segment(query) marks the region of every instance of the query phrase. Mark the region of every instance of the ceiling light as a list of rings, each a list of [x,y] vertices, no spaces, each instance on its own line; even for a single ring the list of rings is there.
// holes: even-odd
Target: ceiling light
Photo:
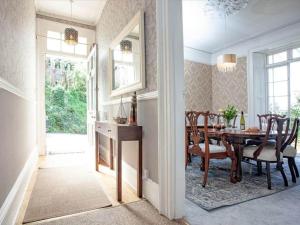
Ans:
[[[225,54],[218,56],[217,61],[217,67],[220,72],[232,72],[234,71],[236,67],[237,59],[236,54]]]
[[[66,43],[70,45],[77,45],[78,43],[78,31],[73,28],[65,28],[64,37],[65,44]],[[73,0],[70,0],[71,10],[71,20],[72,18],[72,6]]]

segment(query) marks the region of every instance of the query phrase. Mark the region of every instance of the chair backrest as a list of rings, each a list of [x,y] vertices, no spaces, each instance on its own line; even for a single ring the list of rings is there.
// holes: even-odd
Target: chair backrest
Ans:
[[[282,152],[286,147],[287,145],[291,145],[294,141],[295,143],[295,148],[297,149],[298,133],[300,120],[299,118],[295,118],[294,120],[293,127],[289,135],[289,137],[283,145],[282,148]]]
[[[204,154],[209,154],[209,148],[208,129],[208,125],[209,111],[205,112],[189,111],[190,112],[186,112],[186,122],[188,122],[191,128],[191,138],[193,142],[193,151],[201,151],[206,153]],[[201,149],[199,145],[204,139],[205,145],[205,149]],[[199,117],[203,117],[203,126],[198,124],[199,118]],[[199,129],[200,126],[203,131],[202,133]],[[203,133],[204,133],[204,136],[203,137]]]
[[[273,117],[276,118],[285,118],[285,115],[274,114],[268,113],[270,114],[257,114],[257,115],[259,122],[259,127],[261,131],[262,129],[262,123],[265,122],[267,123],[269,118]],[[274,122],[273,124],[272,128],[274,126]]]
[[[289,124],[290,120],[289,118],[273,117],[269,117],[267,121],[267,127],[266,134],[264,138],[263,142],[258,148],[255,152],[254,155],[255,157],[259,157],[258,156],[264,147],[268,145],[268,140],[270,139],[270,135],[274,126],[275,122],[277,126],[276,127],[277,131],[276,132],[276,145],[275,150],[276,148],[276,154],[275,152],[277,159],[278,163],[280,160],[280,152],[282,151],[282,147],[286,141],[287,141],[288,137]]]

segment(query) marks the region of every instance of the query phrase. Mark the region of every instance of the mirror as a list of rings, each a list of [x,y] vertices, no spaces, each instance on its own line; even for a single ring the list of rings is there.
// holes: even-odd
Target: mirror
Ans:
[[[127,25],[113,42],[110,48],[110,64],[109,66],[111,74],[111,96],[115,96],[145,88],[145,79],[144,56],[144,16],[143,12],[138,12],[135,16]]]

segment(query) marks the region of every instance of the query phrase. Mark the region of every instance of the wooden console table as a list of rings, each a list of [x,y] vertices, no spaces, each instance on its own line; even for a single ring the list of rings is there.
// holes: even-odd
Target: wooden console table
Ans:
[[[98,164],[99,166],[100,153],[99,149],[100,141],[100,134],[101,134],[109,138],[110,142],[110,150],[109,148],[110,156],[109,165],[111,169],[114,169],[113,145],[113,141],[117,142],[116,143],[116,154],[117,160],[116,171],[117,193],[117,200],[122,202],[122,141],[138,141],[139,143],[138,157],[137,168],[137,196],[141,198],[142,196],[142,126],[135,126],[123,125],[107,122],[96,121],[95,126],[95,138],[96,144],[95,143],[96,162],[96,170],[99,171]]]

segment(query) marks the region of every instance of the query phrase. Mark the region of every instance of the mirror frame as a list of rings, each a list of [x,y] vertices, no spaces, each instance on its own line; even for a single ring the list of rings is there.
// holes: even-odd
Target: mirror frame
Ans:
[[[144,13],[143,11],[139,11],[130,21],[123,29],[120,33],[112,42],[109,48],[109,53],[108,68],[110,79],[110,95],[111,97],[116,96],[135,91],[140,90],[145,88],[145,50],[144,29]],[[113,54],[113,50],[138,24],[140,28],[140,53],[141,51],[140,58],[140,77],[139,81],[121,88],[119,88],[115,90],[112,89],[113,85]]]

